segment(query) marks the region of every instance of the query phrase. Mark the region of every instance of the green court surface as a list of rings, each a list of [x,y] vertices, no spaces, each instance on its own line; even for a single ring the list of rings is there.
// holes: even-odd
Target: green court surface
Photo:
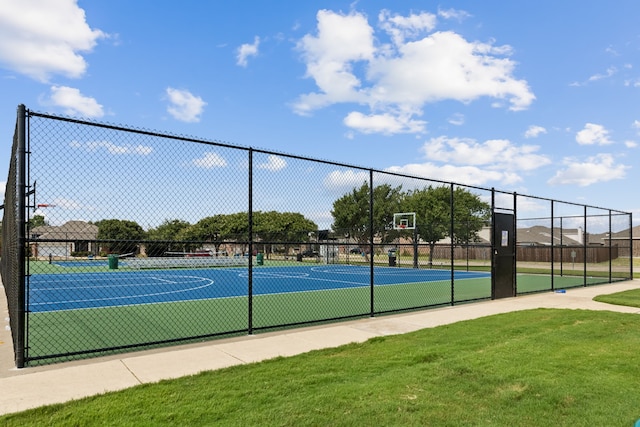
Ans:
[[[270,292],[252,295],[251,305],[247,295],[146,303],[30,312],[27,342],[30,365],[59,361],[135,349],[143,349],[142,345],[192,342],[216,337],[248,334],[250,324],[253,332],[270,329],[348,318],[367,317],[371,315],[371,296],[373,292],[373,312],[377,314],[448,305],[491,298],[491,279],[485,272],[479,277],[470,276],[454,281],[452,289],[451,279],[417,281],[370,286]],[[519,274],[517,278],[518,293],[551,291],[550,275]],[[555,276],[554,289],[582,286],[585,282],[582,277]],[[106,273],[116,284],[123,272]],[[277,270],[271,266],[254,269],[263,274]],[[587,278],[587,284],[604,283],[604,278]],[[46,269],[48,274],[66,273],[53,268]],[[202,270],[190,270],[188,274],[204,274]],[[342,281],[338,272],[334,281]]]

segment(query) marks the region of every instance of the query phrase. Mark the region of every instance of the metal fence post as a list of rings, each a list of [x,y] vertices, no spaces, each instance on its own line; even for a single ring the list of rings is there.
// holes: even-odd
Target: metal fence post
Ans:
[[[254,245],[253,244],[253,149],[249,147],[248,156],[248,168],[249,166],[248,175],[248,228],[249,248],[248,271],[248,333],[249,335],[253,334],[253,264],[252,262]]]
[[[633,279],[634,270],[633,267],[634,250],[633,243],[633,224],[632,213],[629,213],[629,248],[630,274],[628,278]]]
[[[609,216],[608,214],[609,224],[608,234],[609,236],[609,256],[608,254],[609,262],[609,274],[608,279],[609,283],[612,283],[612,264],[613,262],[612,257],[613,253],[612,244],[612,213],[610,209],[609,212]]]
[[[374,259],[375,255],[374,240],[374,197],[373,174],[373,170],[369,169],[369,189],[370,187],[369,196],[369,236],[370,258],[370,316],[374,317],[375,310],[374,299]]]
[[[517,241],[518,243],[517,234],[517,222],[518,218],[517,209],[517,192],[513,192],[513,229],[511,230],[513,237],[513,246],[512,269],[512,279],[514,286],[514,296],[517,296],[518,292],[517,275]]]
[[[551,200],[551,252],[550,256],[551,264],[551,291],[555,291],[554,282],[554,268],[555,258],[554,254],[555,250],[555,238],[554,227],[555,229],[554,220],[554,202],[555,201]],[[562,251],[562,247],[560,245],[560,251]]]
[[[584,216],[583,223],[584,227],[583,236],[583,249],[584,253],[583,262],[583,286],[586,287],[587,285],[587,251],[588,247],[587,242],[588,238],[587,221],[587,206],[585,205],[583,209],[584,211]]]
[[[450,269],[450,286],[451,300],[450,305],[454,306],[455,300],[455,292],[454,269],[454,254],[455,256],[454,247],[454,232],[455,228],[454,213],[454,185],[452,182],[450,185],[450,260],[451,264]]]
[[[25,246],[26,242],[25,227],[25,215],[26,167],[26,124],[25,120],[26,112],[26,107],[22,104],[18,106],[17,119],[17,132],[18,136],[17,159],[17,179],[16,186],[17,198],[16,202],[17,206],[17,219],[16,217],[18,248],[17,252],[18,262],[18,279],[20,284],[18,295],[18,316],[17,325],[18,329],[17,334],[15,353],[16,366],[20,368],[24,367],[25,359],[26,317],[27,313],[25,309],[26,304],[25,297],[26,293],[25,256]]]
[[[496,283],[495,277],[496,273],[495,258],[495,246],[496,244],[494,234],[495,236],[495,190],[492,186],[491,191],[491,224],[490,243],[491,249],[490,256],[491,266],[490,264],[491,276],[491,298],[494,299]]]

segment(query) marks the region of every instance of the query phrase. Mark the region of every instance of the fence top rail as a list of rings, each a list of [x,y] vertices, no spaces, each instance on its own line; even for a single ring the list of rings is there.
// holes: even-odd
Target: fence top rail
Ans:
[[[455,186],[496,193],[530,198],[589,208],[604,210],[630,216],[630,212],[572,202],[562,201],[545,197],[535,196],[502,190],[447,181],[431,178],[375,169],[351,164],[314,158],[258,148],[244,146],[232,143],[189,136],[138,128],[132,126],[118,125],[95,120],[83,119],[48,113],[37,112],[26,108],[24,114],[28,117],[37,117],[119,131],[134,133],[149,136],[210,145],[271,155],[277,155],[300,160],[316,162],[331,165],[361,170],[393,176]]]
[[[584,215],[561,215],[541,217],[519,217],[518,219],[519,221],[536,220],[561,219],[588,218],[609,217],[609,214],[590,214]],[[621,215],[624,213],[620,212],[615,214],[613,212],[610,216]]]

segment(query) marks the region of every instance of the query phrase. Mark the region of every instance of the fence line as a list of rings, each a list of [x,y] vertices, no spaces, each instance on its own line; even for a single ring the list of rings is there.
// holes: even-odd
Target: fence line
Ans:
[[[0,269],[8,301],[16,363],[18,367],[211,338],[448,305],[495,297],[495,256],[502,243],[495,233],[493,219],[496,212],[513,212],[514,229],[501,236],[517,245],[513,259],[516,294],[624,280],[633,277],[632,257],[634,250],[631,213],[431,179],[265,150],[35,112],[19,106],[4,207]],[[416,212],[416,220],[409,230],[397,226],[393,213]]]

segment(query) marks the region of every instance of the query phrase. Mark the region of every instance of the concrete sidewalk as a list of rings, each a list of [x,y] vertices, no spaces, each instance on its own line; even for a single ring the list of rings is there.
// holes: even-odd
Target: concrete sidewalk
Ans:
[[[640,314],[640,309],[599,303],[592,300],[594,296],[622,291],[640,287],[640,281],[635,280],[613,284],[571,289],[563,293],[545,293],[455,306],[397,315],[363,319],[339,323],[215,341],[185,346],[105,357],[33,368],[14,369],[10,335],[5,327],[0,336],[0,414],[6,414],[49,404],[60,403],[106,392],[119,390],[145,383],[150,383],[240,364],[260,361],[280,356],[291,356],[317,349],[334,347],[353,342],[362,342],[373,337],[405,333],[421,329],[507,312],[539,308],[555,308],[605,310]],[[6,318],[6,305],[0,308]]]

